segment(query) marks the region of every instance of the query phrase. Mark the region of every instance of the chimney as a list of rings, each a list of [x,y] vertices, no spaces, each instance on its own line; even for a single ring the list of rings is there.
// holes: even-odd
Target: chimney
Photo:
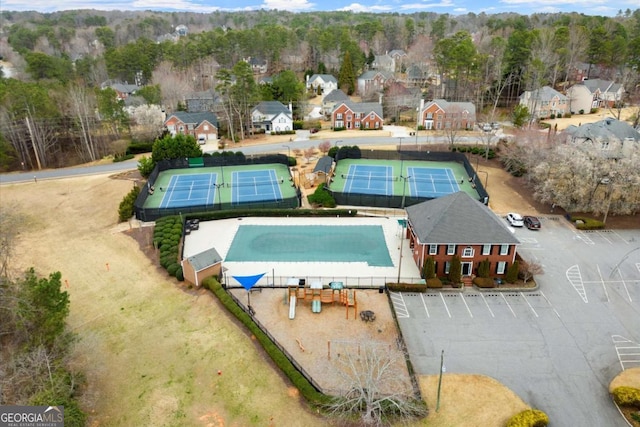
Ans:
[[[293,113],[292,109],[292,105],[291,100],[288,105],[288,110],[289,108],[290,113]]]

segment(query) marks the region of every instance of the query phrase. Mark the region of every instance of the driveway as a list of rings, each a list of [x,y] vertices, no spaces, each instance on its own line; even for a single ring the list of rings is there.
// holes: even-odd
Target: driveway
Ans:
[[[486,374],[502,382],[532,406],[545,411],[555,426],[583,425],[626,426],[608,395],[608,384],[621,370],[640,366],[640,230],[579,232],[560,216],[541,217],[542,231],[513,230],[522,243],[519,251],[526,260],[536,260],[544,266],[545,274],[536,278],[540,288],[530,292],[464,290],[460,292],[432,292],[425,294],[393,294],[392,298],[414,367],[419,374],[436,374],[439,368],[440,352],[444,349],[446,372]]]

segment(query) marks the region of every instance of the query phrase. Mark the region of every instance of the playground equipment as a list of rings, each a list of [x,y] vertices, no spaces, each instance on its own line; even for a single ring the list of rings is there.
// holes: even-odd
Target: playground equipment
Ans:
[[[324,288],[322,282],[317,281],[312,283],[307,287],[302,280],[294,279],[290,279],[288,283],[290,285],[288,288],[289,312],[289,319],[295,319],[296,305],[298,301],[310,301],[310,305],[312,313],[320,313],[322,310],[322,304],[333,304],[337,302],[346,306],[346,318],[349,319],[349,308],[353,306],[354,312],[354,319],[356,318],[357,308],[356,290],[344,289],[343,282],[333,282],[329,284],[329,288]]]

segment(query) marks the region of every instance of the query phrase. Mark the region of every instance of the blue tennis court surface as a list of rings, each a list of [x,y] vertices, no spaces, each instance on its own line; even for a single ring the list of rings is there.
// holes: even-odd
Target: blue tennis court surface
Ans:
[[[460,188],[452,170],[448,168],[407,167],[407,172],[410,195],[414,197],[423,197],[434,198],[460,191]]]
[[[164,193],[160,204],[160,208],[167,208],[193,206],[200,206],[213,205],[215,200],[216,193],[218,190],[216,186],[218,175],[217,173],[198,173],[200,174],[173,175],[167,187],[156,189]]]
[[[237,204],[262,201],[279,201],[283,198],[280,186],[284,181],[284,177],[277,177],[274,168],[254,171],[233,171],[231,183],[227,183],[227,187],[232,187],[232,204]]]
[[[393,168],[390,166],[353,164],[349,166],[348,173],[342,177],[346,179],[343,192],[348,193],[357,193],[383,195],[393,195],[393,184],[395,180],[393,173]]]

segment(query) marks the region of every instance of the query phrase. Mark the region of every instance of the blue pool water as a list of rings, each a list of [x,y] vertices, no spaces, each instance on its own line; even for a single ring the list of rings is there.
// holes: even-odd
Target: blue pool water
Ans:
[[[382,225],[343,226],[310,225],[298,226],[289,226],[241,225],[233,240],[225,260],[240,262],[352,262],[365,262],[371,266],[389,267],[393,266],[385,240]]]

